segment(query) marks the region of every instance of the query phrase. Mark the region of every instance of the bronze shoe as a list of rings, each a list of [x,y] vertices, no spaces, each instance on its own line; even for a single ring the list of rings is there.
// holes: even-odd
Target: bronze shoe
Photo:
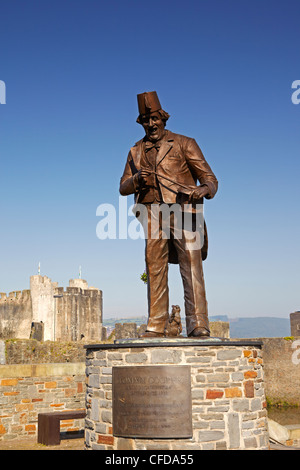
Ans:
[[[209,337],[210,335],[209,331],[205,328],[197,327],[187,336],[190,337],[203,337],[204,339]]]
[[[144,333],[139,337],[142,338],[160,338],[165,337],[164,333],[160,333],[153,331],[147,331],[146,329],[145,333]]]

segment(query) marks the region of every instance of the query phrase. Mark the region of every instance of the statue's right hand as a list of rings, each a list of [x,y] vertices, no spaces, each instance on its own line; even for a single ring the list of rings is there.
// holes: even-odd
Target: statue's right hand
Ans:
[[[150,185],[150,179],[152,179],[151,176],[151,171],[147,169],[143,168],[138,171],[138,175],[139,183],[143,185]]]

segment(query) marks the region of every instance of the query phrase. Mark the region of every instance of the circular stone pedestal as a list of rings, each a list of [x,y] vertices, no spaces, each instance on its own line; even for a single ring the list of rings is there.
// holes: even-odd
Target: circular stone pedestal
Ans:
[[[86,397],[87,413],[85,428],[85,445],[87,450],[205,450],[228,449],[268,449],[268,440],[267,417],[262,365],[261,342],[248,340],[235,341],[213,338],[206,340],[180,338],[176,340],[167,339],[143,340],[120,340],[114,344],[97,344],[85,345],[86,353],[87,393]]]

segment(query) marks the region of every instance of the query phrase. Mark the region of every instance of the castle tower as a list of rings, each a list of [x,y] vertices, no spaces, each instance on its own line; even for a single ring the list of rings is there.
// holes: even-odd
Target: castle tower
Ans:
[[[55,316],[56,320],[55,333],[55,339],[63,341],[90,341],[101,340],[102,336],[102,309],[102,291],[93,287],[89,287],[87,281],[80,279],[71,279],[65,292],[62,287],[56,287],[54,296],[56,300],[55,307]]]
[[[32,305],[32,322],[44,322],[44,340],[55,340],[55,324],[54,305],[55,301],[54,296],[54,291],[57,286],[57,283],[53,283],[47,276],[35,275],[30,277],[30,286]]]

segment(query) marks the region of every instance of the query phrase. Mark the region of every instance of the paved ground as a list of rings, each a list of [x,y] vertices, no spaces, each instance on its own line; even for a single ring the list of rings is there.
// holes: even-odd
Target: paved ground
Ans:
[[[62,439],[60,445],[56,446],[47,446],[37,443],[36,437],[27,437],[29,438],[17,439],[9,441],[0,441],[0,451],[5,450],[74,450],[84,450],[84,438]],[[284,446],[280,444],[270,443],[270,450],[300,450],[299,448]]]
[[[18,439],[7,441],[4,440],[0,441],[0,451],[5,450],[84,450],[84,438],[62,439],[61,444],[57,446],[47,446],[37,443],[37,437],[30,437],[22,439]]]

